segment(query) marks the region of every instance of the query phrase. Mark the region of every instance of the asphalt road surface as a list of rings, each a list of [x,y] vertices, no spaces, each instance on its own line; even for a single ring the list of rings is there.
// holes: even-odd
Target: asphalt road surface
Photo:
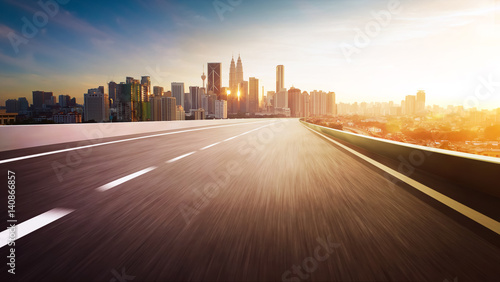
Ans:
[[[185,131],[176,130],[157,136],[142,135],[107,139],[82,145],[108,144],[77,149],[83,144],[71,143],[0,153],[0,169],[5,177],[9,170],[15,173],[15,215],[19,237],[15,242],[15,275],[8,273],[10,249],[2,240],[0,280],[7,281],[262,281],[500,281],[500,249],[495,242],[497,234],[483,235],[466,219],[403,183],[394,185],[385,177],[383,171],[309,130],[296,119],[269,120]],[[1,219],[8,228],[7,189],[2,189]],[[497,220],[499,206],[489,208],[490,216]],[[433,186],[449,186],[432,179]],[[30,155],[65,150],[35,157]]]

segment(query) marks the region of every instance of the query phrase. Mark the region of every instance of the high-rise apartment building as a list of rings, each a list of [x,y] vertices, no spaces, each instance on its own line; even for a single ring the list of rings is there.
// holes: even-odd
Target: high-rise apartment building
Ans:
[[[192,108],[192,97],[190,93],[184,93],[184,107],[185,113],[190,113],[190,112]]]
[[[425,92],[424,90],[420,90],[417,92],[416,99],[416,112],[417,114],[421,114],[425,113],[425,101],[426,97]]]
[[[153,94],[155,97],[159,97],[163,96],[164,88],[159,86],[154,86],[153,89]]]
[[[282,65],[278,65],[276,68],[276,93],[280,92],[285,86],[284,85],[284,66]]]
[[[326,93],[322,91],[315,91],[317,90],[310,92],[310,99],[311,113],[310,111],[311,116],[319,116],[326,115],[327,113],[327,93]]]
[[[416,96],[414,95],[407,95],[405,99],[405,104],[404,102],[405,108],[405,115],[414,115],[416,112]]]
[[[249,80],[249,85],[248,106],[248,111],[250,114],[254,114],[258,112],[259,110],[259,80],[254,77],[250,77]]]
[[[283,109],[288,108],[288,93],[286,88],[283,88],[274,95],[274,103],[275,109]]]
[[[170,121],[177,120],[177,109],[176,98],[174,97],[161,97],[161,120],[164,121]]]
[[[35,110],[42,110],[44,107],[44,105],[50,105],[52,102],[53,93],[51,92],[38,91],[34,91],[32,92],[33,98],[33,105]]]
[[[107,95],[98,91],[93,91],[93,89],[89,89],[89,93],[84,94],[84,121],[90,121],[101,122],[108,121],[108,109],[109,111],[108,97]]]
[[[110,107],[114,108],[117,106],[117,102],[118,94],[117,92],[118,84],[113,81],[112,81],[108,83],[108,94],[110,105]]]
[[[208,115],[209,111],[209,95],[203,94],[201,100],[201,109],[202,107],[205,111],[205,115]]]
[[[300,106],[301,90],[293,87],[288,90],[288,106],[290,109],[290,113],[292,117],[299,117],[301,116],[300,111]]]
[[[151,83],[150,76],[142,76],[141,79],[141,92],[142,102],[147,102],[149,101],[149,97],[151,94],[152,89],[151,88]]]
[[[310,116],[310,98],[308,92],[304,91],[301,95],[300,106],[299,105],[301,116],[306,117],[306,118]]]
[[[150,99],[150,106],[151,120],[154,121],[162,121],[162,97],[160,96],[152,96]]]
[[[185,112],[182,106],[178,105],[176,107],[177,111],[176,109],[176,120],[185,120]]]
[[[18,100],[14,99],[8,99],[7,101],[6,99],[5,105],[6,109],[6,113],[18,113],[19,111],[19,105]]]
[[[69,95],[59,95],[59,105],[61,108],[65,108],[69,107],[71,98]]]
[[[185,94],[184,89],[184,83],[182,82],[172,82],[171,85],[172,97],[175,97],[176,99],[176,103],[184,108],[184,98]]]
[[[198,109],[196,110],[192,110],[191,112],[194,118],[194,120],[204,120],[205,118],[205,116],[204,109]]]
[[[197,110],[197,109],[201,108],[201,96],[200,87],[196,86],[191,86],[189,87],[191,102],[191,109]]]
[[[28,99],[24,97],[20,97],[19,99],[18,97],[19,114],[22,115],[26,115],[28,114],[29,104]]]
[[[267,106],[271,107],[275,107],[276,103],[275,94],[277,93],[274,91],[267,91],[267,100],[268,104]]]
[[[218,119],[227,119],[227,112],[228,110],[227,105],[227,101],[223,100],[219,100],[215,101],[215,118]]]
[[[335,92],[329,92],[326,96],[326,101],[327,105],[326,110],[326,114],[329,115],[333,116],[337,115],[336,100],[336,96]]]

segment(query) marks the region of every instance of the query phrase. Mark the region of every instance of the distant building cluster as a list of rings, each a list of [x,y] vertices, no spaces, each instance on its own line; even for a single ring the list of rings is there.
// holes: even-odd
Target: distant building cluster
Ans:
[[[207,64],[207,73],[203,72],[201,86],[186,86],[184,82],[172,82],[168,92],[161,86],[153,86],[150,76],[142,76],[140,80],[133,77],[126,77],[124,82],[109,82],[106,90],[103,85],[89,90],[84,94],[83,105],[77,104],[75,98],[68,95],[59,95],[57,100],[52,92],[32,91],[33,104],[30,105],[25,97],[7,100],[1,123],[6,124],[17,122],[45,123],[116,122],[169,121],[189,119],[224,119],[234,117],[278,116],[285,117],[314,117],[344,115],[390,116],[412,115],[421,116],[431,110],[425,103],[425,93],[422,89],[414,95],[408,95],[399,103],[390,102],[382,103],[336,103],[336,92],[313,91],[307,92],[294,87],[285,88],[285,65],[276,65],[276,89],[265,92],[258,78],[250,77],[245,80],[241,55],[235,60],[233,56],[230,63],[228,86],[223,86],[222,63],[212,62]]]
[[[37,91],[32,91],[32,98],[33,104],[30,105],[26,97],[21,97],[17,99],[10,99],[5,102],[5,110],[0,110],[0,114],[4,117],[9,115],[8,121],[4,118],[0,119],[0,124],[10,124],[26,122],[29,123],[77,123],[82,122],[83,106],[76,103],[76,98],[65,95],[54,96],[53,92]]]
[[[342,115],[353,115],[376,116],[400,116],[404,115],[409,116],[422,116],[426,114],[426,96],[425,91],[419,90],[416,95],[407,95],[404,100],[402,100],[400,104],[394,103],[393,101],[387,102],[373,102],[369,103],[365,102],[348,104],[350,103],[339,103],[337,106],[337,114]]]

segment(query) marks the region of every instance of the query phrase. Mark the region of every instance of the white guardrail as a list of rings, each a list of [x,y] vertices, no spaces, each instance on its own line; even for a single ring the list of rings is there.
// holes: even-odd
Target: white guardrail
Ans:
[[[225,120],[205,120],[183,121],[151,122],[103,123],[60,124],[53,124],[45,125],[41,124],[35,125],[18,125],[0,126],[0,152],[42,146],[106,138],[148,133],[205,126],[210,126],[258,121],[262,121],[262,119],[227,119]]]
[[[301,120],[301,122],[310,128],[359,147],[382,156],[402,162],[406,162],[415,169],[419,169],[462,187],[478,190],[493,196],[500,198],[500,186],[498,181],[500,174],[500,159],[496,158],[446,150],[404,143],[356,134],[313,124]]]

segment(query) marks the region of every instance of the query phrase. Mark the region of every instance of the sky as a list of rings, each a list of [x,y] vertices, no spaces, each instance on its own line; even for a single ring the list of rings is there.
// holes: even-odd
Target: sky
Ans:
[[[109,81],[122,82],[127,77],[151,76],[152,84],[170,89],[170,82],[184,82],[186,86],[202,86],[201,75],[208,62],[222,62],[222,84],[227,87],[231,57],[241,55],[245,81],[250,77],[258,77],[266,92],[275,90],[276,65],[285,65],[285,88],[295,87],[305,91],[319,90],[336,92],[338,103],[394,101],[398,104],[407,95],[415,95],[418,90],[426,90],[427,104],[473,106],[486,109],[500,108],[500,0],[222,0],[172,1],[158,0],[146,1],[132,0],[110,1],[40,0],[40,3],[51,3],[46,10],[36,1],[3,0],[0,5],[0,106],[7,99],[25,97],[31,102],[33,90],[53,91],[55,95],[67,94],[77,98],[78,103],[83,103],[83,95],[90,88],[106,85]]]

